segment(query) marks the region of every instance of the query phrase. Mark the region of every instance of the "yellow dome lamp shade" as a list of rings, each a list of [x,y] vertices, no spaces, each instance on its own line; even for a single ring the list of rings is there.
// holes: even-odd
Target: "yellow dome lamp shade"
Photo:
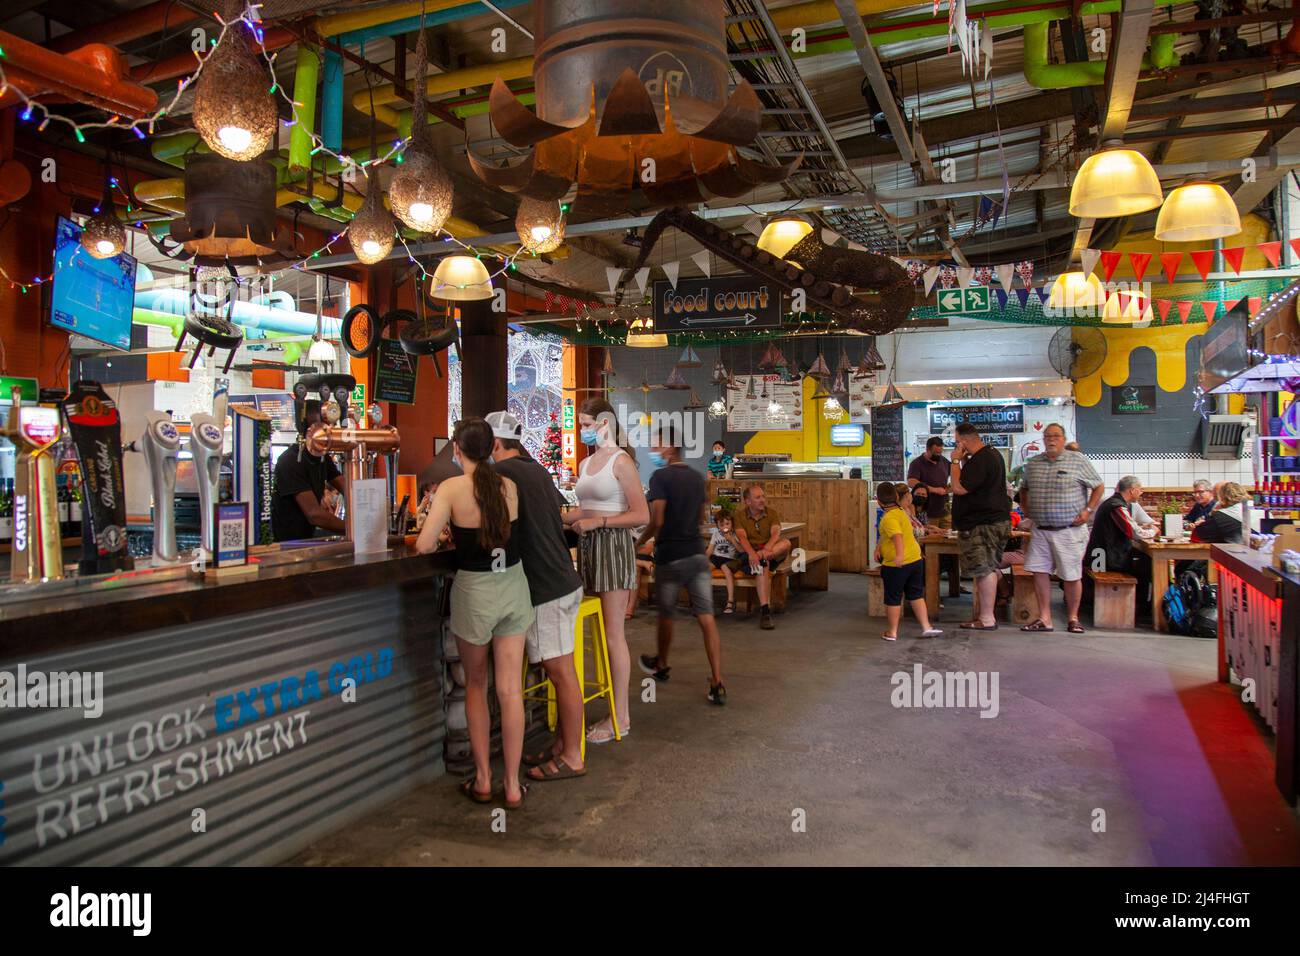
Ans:
[[[1230,237],[1239,233],[1242,228],[1239,212],[1230,194],[1215,182],[1193,182],[1179,186],[1169,194],[1159,212],[1154,235],[1157,240],[1169,242],[1202,242]]]
[[[668,340],[666,334],[654,332],[653,319],[647,318],[635,318],[629,325],[625,343],[626,346],[636,348],[661,348],[668,346]]]
[[[810,222],[800,216],[780,216],[767,223],[762,232],[757,243],[757,248],[783,260],[795,245],[812,232],[814,227]]]
[[[1063,273],[1053,283],[1049,296],[1047,307],[1054,312],[1073,312],[1083,310],[1096,310],[1101,307],[1105,298],[1102,284],[1096,276],[1090,273],[1086,275],[1081,271]]]
[[[1084,218],[1107,218],[1132,215],[1158,208],[1164,198],[1159,178],[1151,164],[1144,155],[1136,150],[1124,147],[1117,141],[1109,141],[1097,152],[1088,157],[1080,168],[1071,188],[1069,211],[1071,215]]]
[[[1154,317],[1150,297],[1140,292],[1113,292],[1107,299],[1102,309],[1101,320],[1104,324],[1125,325],[1142,325],[1150,323]]]
[[[491,299],[494,293],[489,274],[485,266],[477,257],[466,255],[452,255],[443,259],[435,270],[433,298],[446,301],[465,301]]]

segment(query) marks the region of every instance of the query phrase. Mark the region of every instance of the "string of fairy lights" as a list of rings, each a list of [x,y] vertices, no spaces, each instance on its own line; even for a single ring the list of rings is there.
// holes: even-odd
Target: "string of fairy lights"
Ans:
[[[288,106],[291,118],[279,121],[287,129],[299,124],[311,141],[310,157],[325,154],[339,163],[339,176],[349,181],[348,170],[358,170],[367,176],[366,169],[393,162],[399,165],[412,138],[398,138],[380,155],[360,160],[330,147],[298,113],[305,105],[292,97],[275,79],[275,62],[279,52],[266,50],[263,22],[257,12],[261,5],[245,3],[243,13],[228,20],[215,11],[211,14],[221,27],[204,56],[195,50],[197,64],[194,72],[177,80],[176,89],[169,100],[152,114],[131,121],[116,113],[101,121],[83,122],[50,110],[46,105],[9,82],[4,69],[7,52],[0,45],[0,96],[13,92],[21,102],[20,121],[35,124],[37,132],[44,132],[52,123],[67,125],[79,143],[86,143],[86,133],[107,130],[129,132],[142,142],[154,135],[157,124],[173,113],[184,94],[196,83],[213,54],[233,29],[247,28],[255,41],[255,48],[265,62],[271,82],[270,93],[279,96]],[[502,264],[496,271],[488,271],[491,280],[515,269],[515,260],[522,250],[486,254],[443,228],[432,235],[456,246],[478,259],[500,259]],[[276,271],[301,270],[333,249],[334,244],[347,235],[348,228],[344,227],[321,246]],[[29,281],[13,276],[0,264],[0,280],[25,294],[32,288],[52,281],[53,273],[35,276]],[[433,276],[411,251],[400,229],[395,232],[410,262],[420,268],[421,282]],[[133,211],[129,193],[113,178],[112,185],[126,197],[128,212]]]

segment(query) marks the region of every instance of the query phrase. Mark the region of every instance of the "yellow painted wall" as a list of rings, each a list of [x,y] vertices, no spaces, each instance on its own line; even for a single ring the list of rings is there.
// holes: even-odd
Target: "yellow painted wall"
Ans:
[[[805,411],[802,430],[766,430],[757,432],[745,445],[744,452],[751,454],[789,454],[794,461],[814,461],[820,456],[871,456],[871,441],[869,430],[864,436],[864,442],[858,446],[831,446],[830,441],[830,426],[837,422],[828,422],[822,417],[821,410],[822,402],[813,402],[811,397],[816,390],[816,380],[806,376],[803,381],[803,406]],[[847,412],[839,422],[848,422]]]

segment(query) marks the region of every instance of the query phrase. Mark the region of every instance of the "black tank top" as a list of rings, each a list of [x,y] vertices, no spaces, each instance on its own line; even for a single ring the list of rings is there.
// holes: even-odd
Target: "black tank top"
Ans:
[[[492,552],[484,549],[479,542],[479,528],[467,528],[456,525],[453,521],[450,525],[455,549],[457,567],[461,570],[470,571],[486,571],[499,570],[500,566],[494,568]],[[520,560],[516,532],[517,519],[510,522],[510,533],[505,546],[505,568],[517,564]]]

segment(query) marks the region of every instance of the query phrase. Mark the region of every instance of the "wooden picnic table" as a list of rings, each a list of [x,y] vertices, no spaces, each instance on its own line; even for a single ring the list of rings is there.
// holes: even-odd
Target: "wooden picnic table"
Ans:
[[[925,561],[925,597],[928,613],[932,621],[939,621],[940,601],[940,558],[944,555],[958,556],[960,552],[960,541],[958,537],[941,533],[927,535],[920,539]],[[949,582],[949,596],[960,596],[960,573],[950,575]]]
[[[1197,543],[1183,540],[1167,542],[1134,537],[1134,547],[1149,557],[1152,564],[1152,621],[1157,632],[1168,633],[1168,624],[1163,611],[1163,596],[1173,577],[1174,564],[1178,561],[1210,560],[1212,544],[1208,543]],[[1212,582],[1217,577],[1212,563],[1209,563],[1209,572]]]

